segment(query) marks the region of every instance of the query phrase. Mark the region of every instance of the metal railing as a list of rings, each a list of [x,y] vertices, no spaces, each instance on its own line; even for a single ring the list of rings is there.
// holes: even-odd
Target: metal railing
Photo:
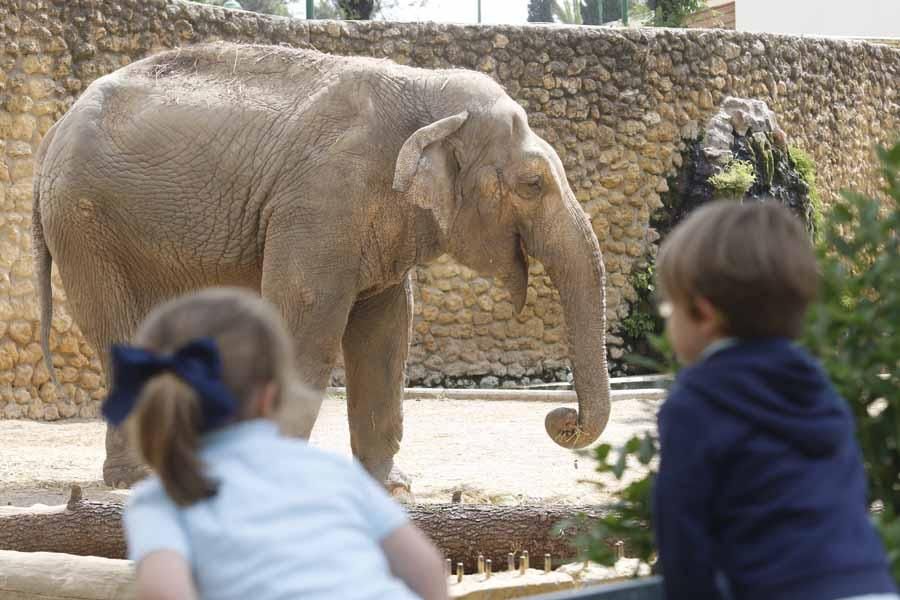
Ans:
[[[532,600],[664,600],[662,577],[654,576],[631,581],[585,588],[580,590],[554,593],[530,597]]]

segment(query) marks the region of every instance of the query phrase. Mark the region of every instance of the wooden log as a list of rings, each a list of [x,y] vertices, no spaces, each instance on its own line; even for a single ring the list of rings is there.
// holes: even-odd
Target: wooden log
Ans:
[[[128,600],[134,599],[133,569],[129,561],[108,559],[89,556],[76,556],[43,552],[25,553],[0,550],[0,598],[7,600]]]
[[[532,558],[531,567],[542,568],[543,554],[550,553],[555,564],[575,558],[575,552],[571,542],[579,532],[575,526],[558,533],[554,525],[584,512],[592,519],[601,515],[601,508],[589,506],[509,506],[450,504],[412,504],[405,507],[410,517],[454,564],[463,562],[467,573],[475,572],[478,553],[491,560],[497,571],[505,568],[509,551],[516,553],[517,561],[521,552],[527,550]],[[126,556],[124,539],[121,524],[122,504],[87,501],[82,498],[80,488],[74,486],[68,505],[35,509],[0,509],[0,549],[24,552],[50,552],[120,559]]]
[[[597,507],[575,506],[511,506],[448,504],[435,505],[422,504],[405,506],[411,518],[434,542],[446,558],[450,558],[454,563],[463,562],[467,572],[475,572],[478,553],[491,560],[495,571],[506,570],[508,552],[514,552],[517,566],[523,551],[530,553],[530,567],[543,568],[543,555],[549,552],[555,564],[575,558],[576,554],[572,543],[578,532],[574,526],[559,534],[555,530],[555,525],[582,512],[596,519],[601,513]]]

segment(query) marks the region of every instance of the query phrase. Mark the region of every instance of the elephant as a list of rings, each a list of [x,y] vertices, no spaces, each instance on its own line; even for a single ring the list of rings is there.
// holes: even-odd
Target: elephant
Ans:
[[[324,392],[340,351],[344,356],[352,454],[389,489],[409,486],[394,459],[403,436],[402,397],[413,316],[411,272],[446,254],[482,275],[494,277],[507,287],[517,312],[525,306],[530,257],[540,260],[560,293],[579,408],[559,407],[545,416],[545,430],[559,446],[581,449],[596,440],[608,423],[610,408],[606,346],[605,271],[597,236],[567,181],[563,165],[555,150],[529,127],[526,111],[489,76],[466,69],[421,69],[369,57],[348,57],[283,46],[212,42],[159,52],[97,79],[47,133],[36,155],[32,233],[41,321],[41,344],[50,374],[51,266],[55,260],[73,319],[98,355],[108,384],[110,380],[110,344],[128,341],[149,309],[174,296],[212,285],[252,288],[281,312],[296,343],[300,373],[310,388]],[[103,477],[108,486],[130,485],[145,475],[118,430],[107,428]],[[309,437],[322,400],[298,410],[290,435]]]

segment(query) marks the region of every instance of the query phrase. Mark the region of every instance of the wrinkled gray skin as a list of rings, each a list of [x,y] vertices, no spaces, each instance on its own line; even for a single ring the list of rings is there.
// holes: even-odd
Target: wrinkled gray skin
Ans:
[[[67,294],[69,311],[101,358],[108,379],[110,344],[128,340],[152,306],[176,295],[208,286],[233,285],[256,289],[281,310],[296,340],[302,377],[319,391],[326,387],[339,350],[344,349],[352,450],[371,473],[391,487],[404,481],[392,462],[402,438],[401,396],[412,321],[411,269],[446,253],[478,272],[502,279],[520,311],[526,300],[529,255],[542,261],[560,293],[569,332],[579,409],[559,408],[546,415],[546,430],[559,445],[585,447],[603,432],[610,411],[605,346],[604,269],[597,238],[570,188],[557,153],[529,128],[525,112],[490,77],[464,70],[426,70],[403,67],[387,61],[273,47],[217,43],[157,54],[95,81],[44,139],[35,169],[34,238],[41,301],[44,356],[49,363],[48,335],[51,318],[50,269],[55,259]],[[111,485],[133,483],[142,473],[116,430],[108,430],[104,480]],[[319,412],[319,405],[296,407],[291,433],[308,436]]]

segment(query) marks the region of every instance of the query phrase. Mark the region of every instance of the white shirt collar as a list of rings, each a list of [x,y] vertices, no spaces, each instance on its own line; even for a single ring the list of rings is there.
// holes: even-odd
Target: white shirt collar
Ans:
[[[701,362],[716,353],[727,348],[737,344],[739,340],[734,337],[724,337],[716,340],[707,345],[700,354],[696,362]]]

